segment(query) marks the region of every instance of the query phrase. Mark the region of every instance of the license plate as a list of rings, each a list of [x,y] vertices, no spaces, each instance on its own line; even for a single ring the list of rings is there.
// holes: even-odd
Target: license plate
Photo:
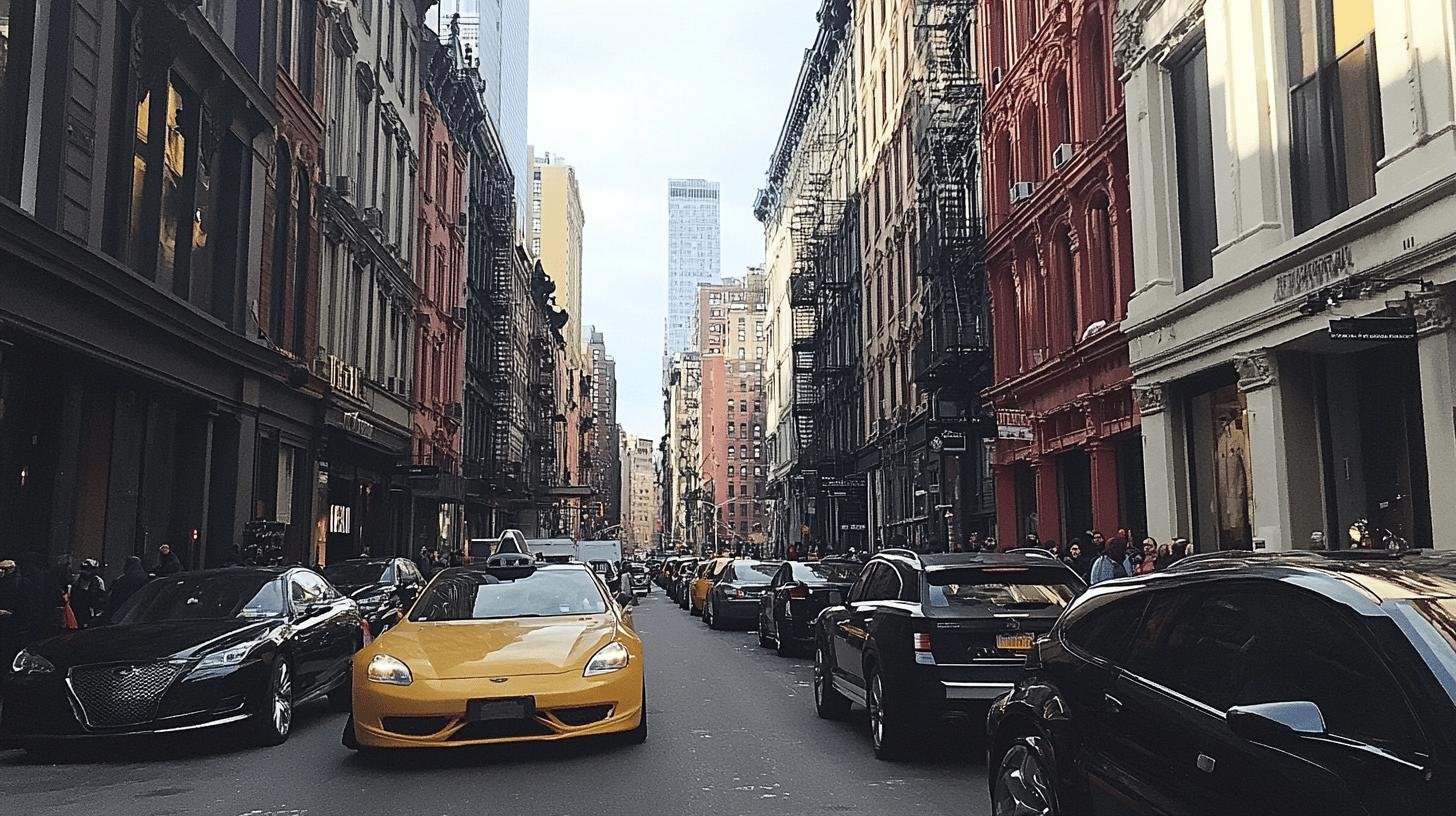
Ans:
[[[997,635],[997,648],[1001,649],[1017,651],[1028,651],[1032,649],[1034,644],[1034,637],[1028,634],[1008,635]]]
[[[530,697],[478,699],[468,701],[466,716],[467,720],[474,721],[524,719],[534,714],[534,699]]]

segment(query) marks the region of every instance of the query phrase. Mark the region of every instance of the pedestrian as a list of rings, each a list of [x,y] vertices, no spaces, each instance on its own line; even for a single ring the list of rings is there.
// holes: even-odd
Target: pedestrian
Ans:
[[[983,541],[982,552],[989,553],[994,553],[998,551],[998,546],[996,540],[992,537],[988,537]]]
[[[1142,560],[1136,565],[1135,574],[1144,575],[1166,566],[1166,564],[1160,564],[1158,559],[1159,551],[1158,544],[1154,538],[1148,537],[1142,541]]]
[[[1110,579],[1125,577],[1132,574],[1134,568],[1127,556],[1127,540],[1118,537],[1107,541],[1104,552],[1096,558],[1092,565],[1089,576],[1089,584],[1094,585]]]
[[[1037,534],[1033,533],[1028,533],[1024,538],[1024,542],[1023,546],[1029,548],[1040,548],[1040,543]]]
[[[79,628],[87,628],[104,621],[107,610],[108,601],[105,583],[100,573],[100,564],[96,559],[88,558],[81,562],[80,571],[70,590],[70,606],[76,618]]]
[[[180,560],[173,551],[170,543],[163,543],[158,547],[156,560],[151,571],[154,576],[162,577],[176,574],[182,571],[183,567]]]
[[[1040,542],[1040,547],[1047,551],[1055,557],[1060,558],[1061,556],[1061,550],[1055,540],[1049,539]]]
[[[1081,540],[1074,538],[1067,548],[1067,552],[1062,559],[1063,563],[1085,581],[1090,579],[1091,558],[1084,552]]]
[[[969,534],[966,546],[966,551],[971,552],[981,552],[983,547],[982,533],[978,530],[972,530]]]
[[[23,646],[22,622],[20,617],[21,593],[16,562],[10,559],[0,560],[0,677],[7,673],[15,656]]]
[[[786,556],[786,560],[793,561],[798,560],[798,550],[796,544],[790,543],[787,548]]]
[[[1088,554],[1093,557],[1099,556],[1105,551],[1106,545],[1106,540],[1102,533],[1094,530],[1088,532],[1091,551]]]
[[[112,622],[116,622],[118,613],[130,598],[150,580],[140,558],[136,556],[129,556],[124,563],[123,574],[114,581],[110,591],[106,619]]]

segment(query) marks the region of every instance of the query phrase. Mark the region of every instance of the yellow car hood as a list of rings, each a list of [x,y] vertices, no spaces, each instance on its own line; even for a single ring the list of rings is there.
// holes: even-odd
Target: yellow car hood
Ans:
[[[582,672],[590,658],[617,635],[615,621],[610,615],[581,616],[454,622],[405,622],[384,634],[377,644],[378,650],[404,661],[417,677],[447,680]]]

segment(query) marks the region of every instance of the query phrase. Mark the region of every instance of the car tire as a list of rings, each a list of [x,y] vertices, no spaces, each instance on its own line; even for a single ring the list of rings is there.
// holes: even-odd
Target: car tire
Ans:
[[[277,655],[265,687],[265,709],[254,718],[254,741],[263,746],[276,746],[286,742],[291,732],[294,697],[291,665],[285,656]]]
[[[648,711],[646,703],[646,694],[644,685],[641,707],[641,715],[639,723],[635,728],[623,734],[623,740],[626,744],[635,745],[643,744],[646,740],[648,735]]]
[[[892,692],[887,694],[883,675],[876,666],[871,665],[866,673],[866,700],[869,713],[869,727],[872,744],[876,758],[885,761],[896,761],[904,758],[914,741],[915,730],[913,717],[907,709],[910,703]]]
[[[795,651],[791,640],[787,640],[783,634],[781,625],[776,628],[776,635],[774,639],[774,646],[777,656],[782,657],[790,657],[794,656]]]
[[[844,718],[850,713],[851,701],[839,693],[833,686],[832,675],[827,656],[823,647],[819,646],[815,651],[813,688],[817,715],[822,719],[839,720]]]
[[[703,619],[710,629],[715,630],[720,630],[724,627],[713,612],[713,607],[711,597],[705,604],[703,614]]]
[[[761,648],[775,648],[775,643],[765,632],[763,626],[763,618],[760,616],[757,623],[757,629],[758,641]]]
[[[1047,816],[1060,816],[1061,811],[1055,782],[1057,778],[1055,764],[1040,737],[1025,736],[1012,739],[998,762],[991,780],[992,816],[1012,816],[1024,813],[1038,813]]]

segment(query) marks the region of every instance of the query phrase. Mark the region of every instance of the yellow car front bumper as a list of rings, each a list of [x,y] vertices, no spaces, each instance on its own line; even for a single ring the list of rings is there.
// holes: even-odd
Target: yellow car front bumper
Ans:
[[[353,677],[353,722],[356,741],[362,747],[383,748],[452,747],[503,743],[557,740],[630,731],[640,726],[644,705],[643,668],[638,660],[623,669],[609,674],[586,678],[578,670],[561,674],[446,680],[416,678],[410,686],[399,686],[369,682],[360,667]],[[468,721],[467,710],[469,700],[531,696],[536,713],[524,719]]]

